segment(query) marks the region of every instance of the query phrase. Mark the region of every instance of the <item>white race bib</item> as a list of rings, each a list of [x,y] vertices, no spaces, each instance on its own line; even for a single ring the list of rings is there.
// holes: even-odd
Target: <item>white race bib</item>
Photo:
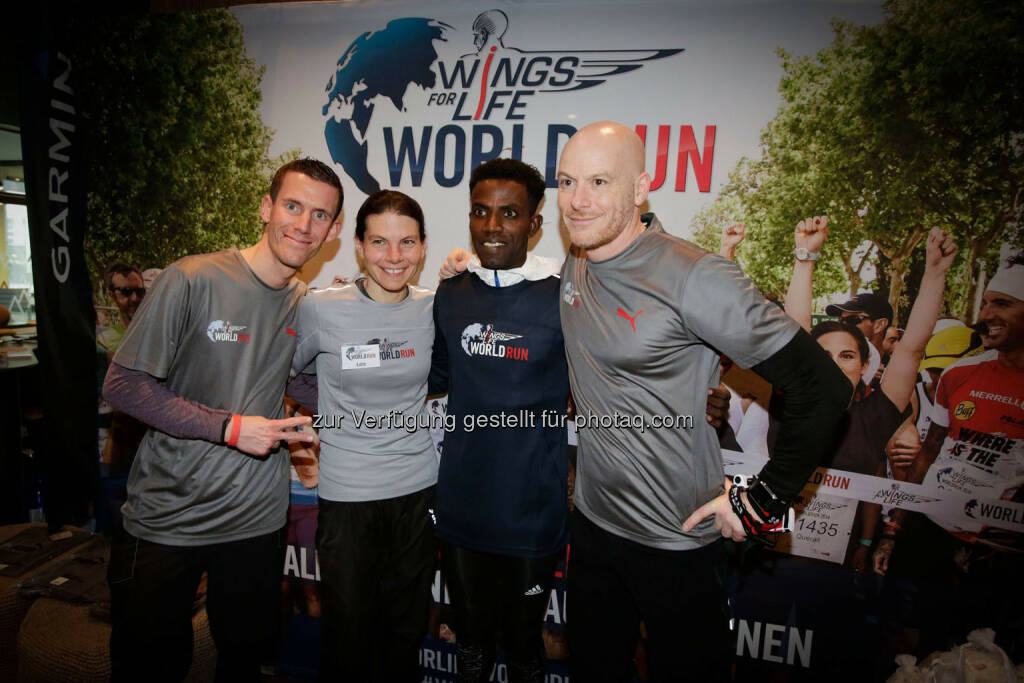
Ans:
[[[341,350],[342,370],[348,370],[380,367],[379,344],[368,344],[366,345],[343,345]]]
[[[791,534],[781,534],[775,550],[791,554],[839,563],[843,563],[859,501],[846,498],[815,492],[815,487],[808,485],[801,494],[804,502],[793,506],[797,516],[795,527]]]

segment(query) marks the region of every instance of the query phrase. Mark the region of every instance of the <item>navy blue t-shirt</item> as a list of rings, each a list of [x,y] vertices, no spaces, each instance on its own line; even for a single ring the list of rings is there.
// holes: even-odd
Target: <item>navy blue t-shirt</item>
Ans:
[[[448,392],[448,414],[454,416],[454,431],[445,434],[436,495],[437,536],[445,540],[474,550],[527,558],[542,557],[560,551],[566,541],[567,490],[567,445],[565,418],[569,384],[558,306],[560,280],[554,276],[535,281],[528,280],[503,288],[491,287],[469,272],[442,282],[436,291],[434,307],[435,337],[430,393]]]

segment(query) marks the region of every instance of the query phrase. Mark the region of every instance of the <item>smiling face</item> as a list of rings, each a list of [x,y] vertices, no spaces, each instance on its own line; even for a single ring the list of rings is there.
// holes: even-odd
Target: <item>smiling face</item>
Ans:
[[[470,230],[473,246],[482,265],[487,269],[504,270],[519,267],[525,262],[529,238],[540,228],[541,216],[531,212],[527,189],[523,184],[511,180],[487,179],[477,183],[471,192]]]
[[[302,173],[290,171],[285,176],[274,200],[268,195],[263,198],[261,205],[261,217],[265,224],[264,238],[272,256],[271,266],[275,273],[288,277],[315,255],[325,241],[334,239],[340,229],[340,221],[335,218],[341,196],[337,189],[326,183],[315,180]]]
[[[367,275],[366,288],[371,298],[378,302],[391,303],[404,299],[407,294],[407,285],[418,271],[425,254],[425,244],[420,235],[420,224],[409,216],[389,213],[367,215],[365,222],[365,233],[362,240],[356,240],[356,251],[364,263]]]
[[[985,349],[995,349],[1001,352],[1012,352],[1024,349],[1024,302],[1010,295],[990,290],[985,293],[982,300],[982,307],[978,317],[979,322],[985,323],[987,330],[981,337]]]
[[[558,174],[558,206],[573,244],[587,250],[589,259],[604,260],[622,251],[635,237],[628,229],[632,227],[639,231],[639,208],[646,199],[651,178],[643,171],[643,145],[634,132],[618,124],[609,122],[584,127],[571,138],[561,155]]]
[[[819,344],[830,356],[854,387],[856,387],[866,366],[866,361],[861,358],[856,339],[851,334],[841,331],[836,331],[821,335],[817,340]]]

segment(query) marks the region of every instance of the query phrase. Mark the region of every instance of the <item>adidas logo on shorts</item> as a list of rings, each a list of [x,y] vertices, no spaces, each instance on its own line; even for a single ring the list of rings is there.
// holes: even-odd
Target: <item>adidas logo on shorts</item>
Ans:
[[[541,594],[545,591],[539,584],[527,590],[524,594],[524,596],[533,596]]]

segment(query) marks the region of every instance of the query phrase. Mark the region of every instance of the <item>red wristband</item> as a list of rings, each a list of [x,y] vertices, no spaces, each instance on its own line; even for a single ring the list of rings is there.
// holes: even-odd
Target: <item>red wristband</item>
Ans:
[[[231,428],[230,435],[226,443],[229,447],[234,447],[237,445],[241,427],[242,416],[238,414],[233,414],[231,417]]]

